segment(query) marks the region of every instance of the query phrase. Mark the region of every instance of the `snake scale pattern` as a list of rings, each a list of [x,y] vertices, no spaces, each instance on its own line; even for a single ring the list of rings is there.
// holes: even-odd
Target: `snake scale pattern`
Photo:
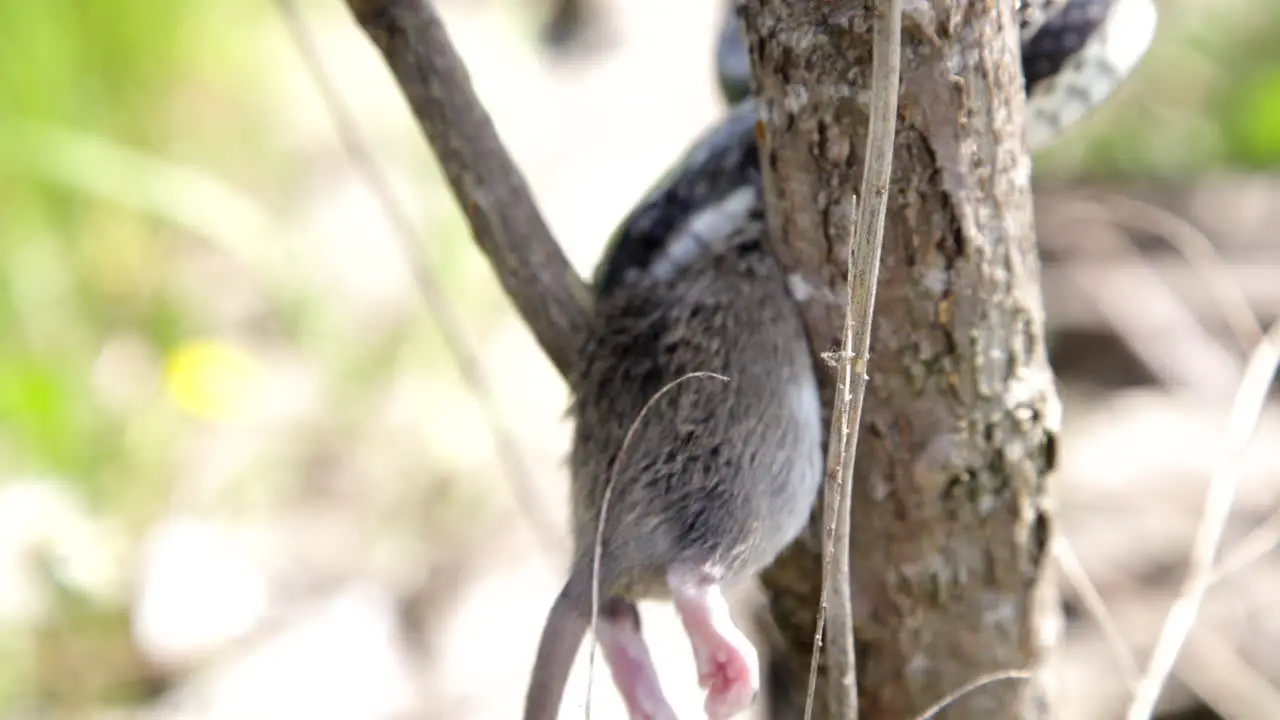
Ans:
[[[750,62],[737,14],[730,7],[716,49],[716,65],[722,95],[732,106],[727,116],[695,142],[621,224],[611,240],[595,279],[596,293],[605,294],[636,277],[646,276],[659,268],[668,273],[700,252],[707,238],[726,235],[713,226],[745,221],[751,214],[763,214],[763,193],[755,131],[757,108],[750,94]],[[1039,150],[1106,100],[1132,71],[1151,45],[1156,26],[1155,0],[1021,0],[1018,6],[1021,37],[1021,56],[1027,91],[1026,131],[1029,149]],[[753,189],[744,203],[742,187]]]

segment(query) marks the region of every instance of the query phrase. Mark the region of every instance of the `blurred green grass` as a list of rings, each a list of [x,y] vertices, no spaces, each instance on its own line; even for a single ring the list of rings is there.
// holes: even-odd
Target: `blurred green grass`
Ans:
[[[70,486],[97,513],[136,527],[163,504],[183,425],[153,392],[119,405],[104,400],[94,383],[95,367],[114,338],[136,338],[159,356],[199,328],[168,272],[177,250],[174,225],[128,201],[137,188],[126,182],[112,187],[109,167],[100,167],[65,138],[87,138],[160,158],[183,150],[214,158],[250,134],[226,126],[184,123],[190,98],[204,96],[210,104],[225,103],[223,118],[252,115],[238,112],[255,94],[252,54],[234,47],[237,26],[261,26],[264,9],[252,2],[190,3],[159,0],[50,0],[0,3],[0,293],[0,483],[28,476],[51,477]],[[0,627],[0,710],[46,701],[66,711],[112,696],[131,673],[118,660],[129,631],[117,609],[73,601],[75,590],[62,588],[43,621],[27,627]],[[67,636],[85,639],[77,665],[45,662]],[[108,183],[93,193],[94,175],[106,172]],[[64,661],[77,655],[64,650],[52,655]]]
[[[1266,0],[1156,0],[1160,15],[1155,41],[1130,80],[1105,104],[1036,159],[1036,171],[1043,177],[1108,180],[1174,180],[1208,172],[1236,170],[1267,171],[1280,166],[1280,4]]]
[[[155,487],[167,466],[166,449],[174,445],[161,428],[142,429],[96,400],[92,382],[95,361],[109,338],[134,334],[162,353],[196,329],[168,271],[179,248],[170,241],[176,229],[156,214],[120,203],[138,188],[127,183],[111,188],[116,198],[85,191],[97,158],[40,142],[64,132],[97,139],[155,157],[200,148],[208,159],[219,155],[250,134],[228,126],[193,126],[182,121],[184,98],[208,93],[207,104],[229,103],[220,116],[234,118],[256,91],[251,52],[228,52],[236,26],[260,27],[264,8],[242,0],[223,3],[174,3],[161,0],[55,0],[0,4],[0,224],[0,245],[5,259],[0,284],[0,466],[6,473],[50,474],[74,481],[99,507],[116,506],[131,486]],[[143,425],[150,408],[135,408]],[[241,147],[252,158],[261,148]]]
[[[298,180],[263,119],[273,87],[266,46],[284,42],[272,4],[247,0],[178,3],[171,0],[44,0],[0,3],[0,483],[26,476],[52,477],[68,485],[98,514],[137,530],[163,508],[189,431],[200,424],[153,386],[117,398],[101,386],[117,355],[160,363],[194,339],[213,337],[270,340],[317,365],[336,409],[305,441],[319,446],[360,431],[357,411],[377,401],[392,366],[407,362],[451,374],[434,329],[425,323],[394,323],[357,334],[359,320],[342,315],[342,300],[305,281],[262,246],[273,233],[273,188]],[[1037,162],[1037,173],[1058,178],[1168,178],[1230,168],[1273,169],[1280,163],[1280,4],[1262,0],[1165,2],[1156,46],[1119,98]],[[95,608],[77,600],[55,603],[53,615],[38,627],[0,627],[0,710],[28,701],[76,698],[75,704],[113,696],[137,674],[128,662],[116,662],[128,632],[115,607]],[[452,294],[470,293],[470,310],[490,318],[505,308],[433,169],[421,210],[432,218],[431,252]],[[209,308],[218,300],[190,292],[187,264],[208,255],[241,263],[236,280],[263,305],[264,320],[251,328],[229,324]],[[122,673],[90,688],[62,686],[74,675],[30,658],[66,657],[59,640],[89,627],[110,629],[115,639],[90,656]],[[261,461],[268,475],[286,476],[305,463],[309,448],[285,447]]]
[[[391,366],[404,361],[449,373],[436,331],[413,318],[369,329],[344,312],[343,299],[330,296],[293,269],[298,260],[272,253],[276,208],[287,193],[276,188],[298,174],[266,121],[280,78],[262,70],[284,42],[274,4],[248,1],[178,2],[167,0],[45,0],[0,3],[0,482],[49,477],[74,491],[95,514],[136,532],[165,507],[190,436],[206,422],[153,380],[183,347],[210,338],[227,346],[264,343],[313,362],[328,381],[335,417],[318,419],[309,439],[284,439],[243,473],[256,477],[254,489],[291,480],[318,449],[360,435],[359,410],[383,395]],[[54,600],[47,615],[30,625],[0,623],[0,714],[18,707],[68,710],[98,699],[126,697],[139,672],[136,663],[118,662],[129,632],[119,607],[74,598],[78,590],[49,575]],[[465,252],[463,229],[435,173],[426,177],[435,257],[451,291],[474,291],[482,318],[503,308],[488,282],[469,285],[483,269],[483,261]],[[261,307],[248,321],[211,310],[223,299],[192,291],[193,271],[233,263],[230,294],[248,295]],[[68,648],[67,637],[86,640],[79,649]],[[143,384],[117,393],[111,385]]]

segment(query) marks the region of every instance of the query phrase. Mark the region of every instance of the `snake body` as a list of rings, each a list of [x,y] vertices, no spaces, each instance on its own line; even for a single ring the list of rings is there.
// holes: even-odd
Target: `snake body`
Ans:
[[[697,254],[702,238],[716,234],[708,231],[708,224],[742,222],[751,213],[763,213],[763,195],[755,127],[758,114],[755,100],[750,95],[751,71],[745,40],[735,12],[728,12],[715,53],[720,90],[732,107],[726,117],[694,143],[621,224],[610,243],[595,279],[597,293],[605,294],[634,277],[662,267],[666,273]],[[1105,100],[1133,70],[1152,42],[1156,24],[1155,0],[1022,0],[1018,5],[1021,39],[1021,57],[1027,92],[1026,134],[1030,150],[1041,149]],[[743,204],[743,194],[734,191],[750,186],[752,202]]]
[[[1041,148],[1107,98],[1132,71],[1151,43],[1156,25],[1155,0],[1021,0],[1017,9],[1020,29],[1022,62],[1028,97],[1027,128],[1029,145],[1033,150]],[[716,50],[716,67],[722,95],[731,103],[739,102],[750,94],[751,73],[749,56],[741,26],[732,7],[722,27]]]
[[[1154,0],[1040,0],[1024,2],[1020,7],[1022,31],[1022,63],[1028,91],[1027,130],[1029,147],[1034,150],[1045,146],[1094,108],[1102,104],[1132,72],[1151,44],[1157,23]]]

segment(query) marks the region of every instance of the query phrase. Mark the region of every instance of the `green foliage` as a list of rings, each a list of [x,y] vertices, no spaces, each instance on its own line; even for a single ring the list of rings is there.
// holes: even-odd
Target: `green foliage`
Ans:
[[[0,3],[0,487],[24,477],[51,478],[71,488],[93,513],[136,534],[163,510],[178,480],[193,472],[191,453],[245,395],[265,395],[260,372],[274,353],[322,378],[323,414],[231,471],[252,481],[225,492],[231,502],[252,505],[295,484],[318,455],[370,442],[366,413],[379,407],[406,358],[417,372],[454,374],[439,337],[423,312],[370,322],[308,273],[307,259],[284,252],[281,208],[308,179],[305,161],[281,136],[281,57],[298,62],[272,4],[246,0],[43,0]],[[116,601],[53,585],[57,599],[40,619],[16,628],[0,616],[0,712],[42,702],[71,708],[119,700],[142,671],[130,656],[127,620]],[[427,168],[414,189],[431,234],[423,240],[452,298],[465,298],[470,326],[506,308],[483,261],[468,244],[460,216],[434,168]],[[430,460],[406,448],[405,474],[418,474]],[[12,559],[12,548],[0,547],[0,564]],[[344,160],[333,137],[325,150]]]
[[[1270,169],[1280,165],[1280,4],[1267,0],[1217,0],[1213,2],[1158,1],[1160,16],[1155,42],[1133,76],[1110,101],[1037,159],[1037,172],[1043,175],[1067,178],[1175,178],[1209,171]]]
[[[177,252],[173,225],[137,208],[137,184],[110,179],[111,165],[65,141],[67,134],[160,154],[173,144],[210,142],[211,138],[187,137],[174,123],[175,104],[210,78],[210,52],[227,40],[210,36],[226,29],[226,19],[255,20],[249,3],[196,3],[161,0],[44,0],[0,3],[0,267],[0,484],[25,476],[54,477],[68,483],[101,514],[138,523],[164,502],[181,428],[154,392],[114,403],[99,388],[105,349],[124,337],[160,355],[194,329],[190,307],[169,272]],[[76,674],[41,665],[54,637],[95,638],[108,657],[127,647],[127,632],[89,633],[81,620],[114,609],[85,610],[72,613],[58,603],[37,627],[0,629],[0,709],[33,700],[33,681],[55,696],[78,693]],[[253,89],[242,65],[222,67],[219,82]],[[102,668],[91,674],[109,686],[118,668],[93,650]],[[169,418],[157,424],[157,411]]]
[[[1273,167],[1280,164],[1280,56],[1274,61],[1254,70],[1241,80],[1234,97],[1225,105],[1228,109],[1226,120],[1227,155],[1241,164],[1262,167]]]

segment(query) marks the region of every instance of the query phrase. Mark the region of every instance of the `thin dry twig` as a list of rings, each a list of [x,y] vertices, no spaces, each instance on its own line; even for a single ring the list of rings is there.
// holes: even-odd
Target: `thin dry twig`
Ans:
[[[1140,679],[1138,664],[1130,648],[1097,588],[1090,579],[1077,554],[1065,536],[1059,534],[1054,540],[1054,557],[1067,580],[1076,590],[1087,609],[1097,622],[1117,664],[1129,692],[1134,692]]]
[[[817,610],[806,690],[805,720],[810,720],[816,694],[817,670],[822,650],[829,603],[825,595],[838,581],[833,577],[833,563],[840,540],[840,533],[844,532],[845,541],[849,540],[848,523],[840,523],[843,497],[851,498],[852,493],[842,493],[845,476],[844,449],[849,438],[849,421],[848,404],[850,399],[848,371],[852,369],[852,362],[840,362],[838,354],[828,353],[823,357],[838,365],[837,389],[832,408],[832,425],[827,443],[825,500],[824,507],[824,549],[822,561],[822,599]],[[847,350],[851,334],[847,330],[848,318],[853,316],[851,310],[846,316],[846,329],[842,342],[842,350]],[[852,211],[856,215],[857,200],[855,196]],[[851,471],[853,463],[847,463]],[[850,660],[856,660],[856,656],[850,656]],[[836,607],[845,607],[838,602]]]
[[[482,410],[495,443],[497,455],[512,488],[516,501],[547,551],[554,553],[564,550],[562,536],[534,489],[537,483],[528,470],[532,465],[524,456],[519,443],[500,412],[496,394],[482,370],[479,354],[468,340],[464,319],[447,297],[433,273],[428,260],[416,240],[416,232],[405,208],[397,199],[388,179],[378,166],[371,150],[364,142],[353,117],[326,69],[319,49],[303,18],[295,0],[277,0],[289,31],[313,83],[319,92],[349,157],[369,185],[390,222],[408,260],[414,282],[441,332],[447,351]]]
[[[928,720],[945,708],[965,695],[993,682],[1012,679],[1019,679],[1023,680],[1030,679],[1034,676],[1031,672],[1024,670],[1007,670],[983,675],[957,690],[949,694],[932,705],[922,713],[916,716],[915,720]]]
[[[1212,629],[1201,626],[1194,629],[1187,639],[1187,653],[1183,653],[1178,662],[1180,679],[1218,715],[1226,720],[1273,720],[1280,717],[1280,691],[1242,657],[1228,640]]]
[[[870,342],[895,136],[900,78],[902,0],[881,0],[874,26],[872,73],[868,139],[848,264],[848,306],[844,325],[827,465],[826,522],[822,600],[817,621],[806,701],[805,719],[811,717],[825,614],[832,615],[828,632],[832,639],[829,660],[836,676],[831,709],[833,716],[853,720],[859,716],[850,563],[850,523],[853,470],[866,387]]]
[[[1162,238],[1180,255],[1204,282],[1223,317],[1243,347],[1251,347],[1264,339],[1264,333],[1242,289],[1232,276],[1210,240],[1189,222],[1156,206],[1123,197],[1108,196],[1104,198],[1077,200],[1066,206],[1076,219],[1126,227]],[[1086,606],[1098,622],[1131,692],[1136,693],[1140,678],[1128,647],[1100,596],[1064,538],[1059,538],[1055,554],[1067,579],[1075,585]],[[1204,581],[1205,591],[1228,574],[1263,555],[1280,540],[1280,511],[1246,538],[1228,558],[1216,566]],[[1219,347],[1189,315],[1177,307],[1179,323],[1172,323],[1199,337],[1199,343],[1214,348]],[[1130,236],[1102,237],[1111,244],[1107,251],[1120,253],[1141,265]],[[1148,268],[1139,267],[1146,272],[1147,290],[1144,296],[1158,290],[1164,301],[1176,300]],[[1187,630],[1186,643],[1198,645],[1198,634],[1193,627]],[[1156,358],[1155,367],[1169,368],[1167,360]],[[1207,382],[1201,377],[1193,382],[1198,385]],[[1122,246],[1115,240],[1129,241]],[[1150,354],[1139,352],[1144,358]]]
[[[704,371],[686,374],[669,383],[658,391],[647,401],[629,427],[614,462],[608,483],[603,494],[594,543],[591,585],[591,619],[590,632],[593,639],[588,656],[588,676],[587,699],[585,706],[585,719],[590,720],[591,699],[591,680],[594,674],[596,628],[599,609],[599,587],[598,582],[603,542],[603,535],[610,501],[618,470],[628,449],[636,429],[652,406],[666,393],[685,380],[703,377],[707,377],[729,382],[728,377],[710,371]]]
[[[1210,586],[1215,585],[1230,575],[1241,570],[1259,560],[1280,545],[1280,508],[1244,537],[1224,558],[1217,566],[1209,581]]]
[[[1100,313],[1117,335],[1154,375],[1169,389],[1189,389],[1215,401],[1233,392],[1243,364],[1234,349],[1226,346],[1205,329],[1198,317],[1136,250],[1131,237],[1109,213],[1068,213],[1072,224],[1090,237],[1091,242],[1074,251],[1086,256],[1100,255],[1109,258],[1105,263],[1066,262],[1065,269],[1075,281],[1077,291],[1091,298]],[[1192,266],[1211,286],[1216,277],[1204,265],[1196,264]],[[1234,286],[1234,282],[1229,276],[1225,283]],[[1233,308],[1223,308],[1225,316]]]
[[[474,238],[496,272],[498,279],[536,338],[562,375],[570,377],[578,343],[586,325],[590,294],[549,231],[520,172],[503,147],[491,121],[474,92],[466,70],[434,8],[428,0],[346,0],[349,7],[369,38],[380,49],[428,140],[472,229]]]
[[[1207,236],[1188,221],[1155,205],[1134,199],[1117,196],[1076,200],[1066,207],[1081,218],[1123,224],[1134,230],[1143,231],[1162,238],[1183,257],[1210,290],[1221,314],[1243,347],[1253,347],[1264,337],[1264,331],[1243,290]],[[1208,582],[1209,586],[1215,585],[1227,576],[1255,562],[1280,544],[1280,509],[1248,534],[1216,567]]]
[[[1131,229],[1150,233],[1163,239],[1191,265],[1203,279],[1224,318],[1244,350],[1256,346],[1263,334],[1263,329],[1252,309],[1246,294],[1205,234],[1183,218],[1151,204],[1125,197],[1108,196],[1100,198],[1082,198],[1069,206],[1077,213],[1084,216],[1125,225]]]
[[[1194,625],[1199,608],[1214,577],[1214,561],[1229,515],[1239,480],[1242,456],[1253,436],[1273,378],[1280,363],[1280,322],[1276,322],[1267,332],[1251,354],[1231,408],[1223,440],[1222,454],[1210,483],[1196,536],[1190,553],[1187,576],[1177,599],[1167,615],[1148,666],[1126,715],[1127,720],[1146,720],[1150,718],[1162,688],[1172,669],[1181,647]]]

